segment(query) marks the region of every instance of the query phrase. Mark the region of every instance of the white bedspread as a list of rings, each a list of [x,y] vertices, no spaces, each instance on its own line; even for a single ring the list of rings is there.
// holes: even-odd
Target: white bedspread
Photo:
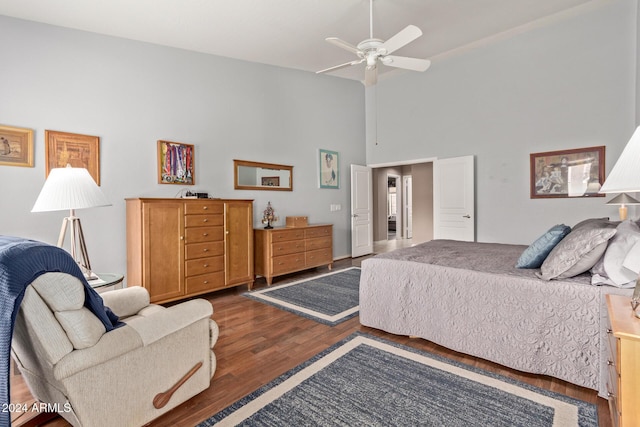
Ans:
[[[421,337],[451,349],[495,362],[511,368],[531,373],[547,375],[599,391],[600,396],[606,396],[607,359],[608,351],[605,293],[632,295],[632,291],[605,286],[601,287],[591,286],[588,274],[559,281],[543,281],[535,276],[536,270],[515,269],[515,263],[526,246],[438,240],[376,256],[362,262],[360,289],[360,323],[395,334]]]

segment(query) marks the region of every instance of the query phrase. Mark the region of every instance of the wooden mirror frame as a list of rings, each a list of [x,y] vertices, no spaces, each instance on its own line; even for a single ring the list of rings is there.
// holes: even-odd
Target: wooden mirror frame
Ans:
[[[293,191],[293,166],[268,163],[265,163],[234,159],[234,189],[239,190],[259,190],[282,191]],[[260,168],[277,171],[289,171],[289,183],[288,187],[286,186],[259,185],[251,186],[253,185],[241,185],[239,182],[239,175],[238,170],[240,166]]]

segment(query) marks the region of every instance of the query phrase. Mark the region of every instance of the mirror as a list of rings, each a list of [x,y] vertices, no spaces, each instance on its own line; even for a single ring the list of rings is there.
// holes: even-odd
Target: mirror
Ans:
[[[238,160],[234,160],[234,188],[245,190],[263,190],[292,191],[293,187],[292,178],[292,174],[293,166]]]

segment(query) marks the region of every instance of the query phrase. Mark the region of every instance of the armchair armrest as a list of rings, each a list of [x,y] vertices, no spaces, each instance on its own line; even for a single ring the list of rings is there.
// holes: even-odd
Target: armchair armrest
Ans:
[[[118,317],[128,317],[136,314],[143,308],[150,304],[150,298],[147,289],[140,286],[127,287],[127,288],[108,291],[101,294],[105,306],[109,307]]]
[[[195,299],[173,306],[169,307],[164,310],[152,313],[147,316],[142,316],[134,318],[128,321],[127,325],[134,329],[140,336],[145,346],[150,344],[168,335],[184,328],[200,320],[210,318],[213,313],[213,307],[209,301],[202,299]]]

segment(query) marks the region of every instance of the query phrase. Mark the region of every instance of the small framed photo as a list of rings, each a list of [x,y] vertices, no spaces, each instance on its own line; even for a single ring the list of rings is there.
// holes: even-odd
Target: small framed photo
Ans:
[[[338,189],[340,180],[339,171],[339,156],[338,152],[323,149],[319,149],[319,182],[320,188],[333,189]]]
[[[45,130],[45,152],[46,174],[47,177],[52,169],[68,166],[86,168],[97,184],[100,185],[100,170],[99,143],[100,139],[98,136],[94,136],[55,131]]]
[[[0,165],[12,166],[33,167],[34,157],[34,142],[33,137],[34,133],[32,129],[6,126],[0,125]]]
[[[185,144],[177,142],[158,140],[158,183],[165,184],[195,185],[195,160],[194,145]]]
[[[280,177],[278,176],[270,176],[266,177],[261,177],[261,185],[264,186],[279,187],[280,185]]]
[[[605,179],[605,146],[592,147],[530,154],[530,198],[605,197],[598,193]]]

